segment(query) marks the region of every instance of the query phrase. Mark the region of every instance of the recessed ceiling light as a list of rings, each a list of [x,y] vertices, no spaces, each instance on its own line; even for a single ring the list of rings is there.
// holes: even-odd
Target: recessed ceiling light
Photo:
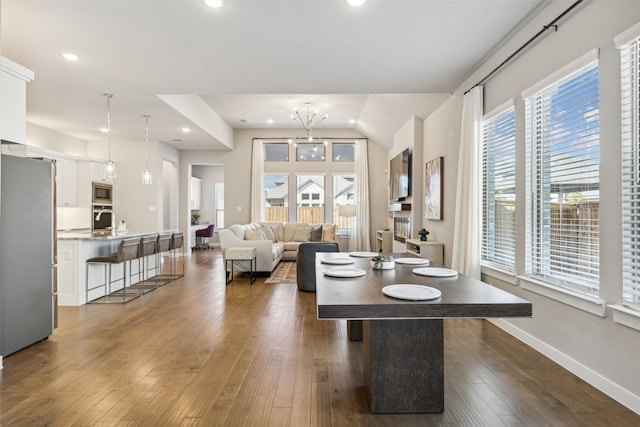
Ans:
[[[181,129],[183,133],[188,133],[190,132],[190,128],[186,127],[184,127]]]
[[[272,119],[268,119],[267,122],[269,124],[273,124],[274,122],[274,120]]]
[[[108,129],[103,127],[104,128],[100,128],[100,131],[104,133],[107,133],[108,131]]]
[[[61,54],[67,60],[71,62],[74,62],[79,60],[79,56],[75,54],[67,52]]]
[[[346,3],[351,6],[361,6],[367,1],[365,0],[346,0]]]
[[[351,124],[355,124],[356,122],[356,120],[354,119],[350,119],[348,122]]]
[[[219,8],[225,5],[226,4],[226,0],[204,0],[204,3],[208,6],[214,8]]]

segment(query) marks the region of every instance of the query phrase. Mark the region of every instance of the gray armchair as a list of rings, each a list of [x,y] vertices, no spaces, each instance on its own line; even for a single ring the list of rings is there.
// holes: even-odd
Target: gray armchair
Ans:
[[[299,245],[297,256],[297,285],[300,291],[315,292],[316,290],[316,274],[315,263],[316,253],[321,252],[339,252],[338,242],[306,242]]]

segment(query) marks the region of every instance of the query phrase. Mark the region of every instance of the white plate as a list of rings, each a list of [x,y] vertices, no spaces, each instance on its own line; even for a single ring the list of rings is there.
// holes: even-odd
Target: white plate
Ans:
[[[363,276],[366,274],[366,270],[352,268],[334,268],[336,269],[325,270],[324,275],[332,277],[346,278],[350,278]]]
[[[426,259],[420,258],[397,258],[396,257],[395,262],[399,264],[416,265],[429,265],[430,261]]]
[[[380,254],[373,252],[351,252],[350,255],[354,257],[368,258],[372,258]]]
[[[422,300],[429,300],[439,298],[441,295],[441,291],[432,287],[410,284],[396,284],[383,287],[382,290],[383,294],[394,298],[417,301]]]
[[[459,275],[457,271],[445,268],[433,267],[425,267],[423,268],[416,268],[411,271],[416,274],[424,276],[441,277],[451,277]]]
[[[341,265],[352,264],[355,262],[354,261],[348,258],[342,258],[336,257],[338,258],[323,258],[320,262],[324,264]]]

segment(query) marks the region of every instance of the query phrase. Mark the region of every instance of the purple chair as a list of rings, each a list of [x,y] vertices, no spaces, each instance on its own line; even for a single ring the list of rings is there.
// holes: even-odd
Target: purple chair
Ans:
[[[195,234],[196,238],[196,247],[193,249],[202,249],[200,248],[208,249],[210,248],[207,239],[213,237],[215,225],[211,223],[206,229],[196,230]]]

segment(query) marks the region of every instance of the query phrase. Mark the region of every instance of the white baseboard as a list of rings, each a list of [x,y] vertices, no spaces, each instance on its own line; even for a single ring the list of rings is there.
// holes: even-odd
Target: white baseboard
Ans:
[[[538,351],[563,367],[572,373],[638,414],[640,414],[640,396],[636,395],[574,359],[563,353],[532,335],[515,326],[506,320],[502,319],[486,319],[501,329]]]
[[[0,369],[3,369],[3,364],[2,360],[3,356],[1,354],[0,357]]]

